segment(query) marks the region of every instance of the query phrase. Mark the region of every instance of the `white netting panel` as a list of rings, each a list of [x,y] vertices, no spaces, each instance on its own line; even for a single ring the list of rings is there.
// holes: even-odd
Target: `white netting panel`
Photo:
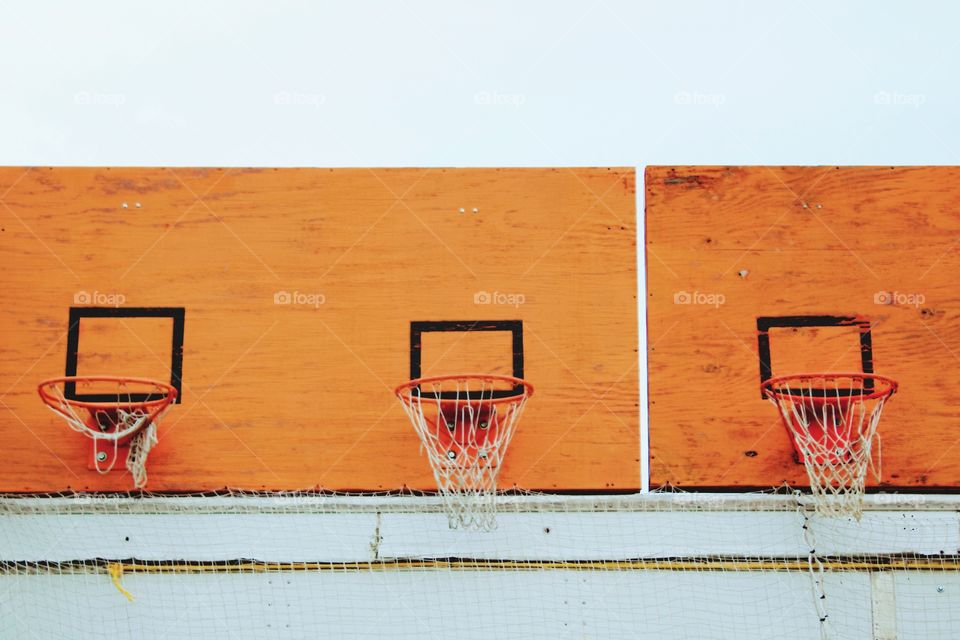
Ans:
[[[767,397],[779,412],[784,424],[791,433],[801,459],[806,469],[818,511],[826,515],[859,517],[868,469],[873,466],[878,480],[880,476],[880,443],[878,427],[885,402],[893,392],[893,387],[872,388],[873,384],[886,385],[881,378],[835,375],[818,375],[790,376],[772,381],[767,389]],[[864,380],[870,380],[871,388],[864,389]]]
[[[579,638],[680,640],[764,638],[955,638],[960,625],[960,500],[934,496],[867,496],[861,519],[820,516],[809,497],[781,495],[500,496],[497,531],[450,530],[442,500],[422,496],[228,492],[219,495],[126,497],[94,495],[0,497],[0,637],[86,638],[381,638],[536,639]]]
[[[487,530],[496,528],[496,499],[497,477],[529,396],[527,386],[520,385],[522,390],[511,396],[497,397],[498,387],[496,379],[481,377],[463,378],[429,381],[397,391],[402,405],[421,440],[422,448],[426,453],[437,483],[438,491],[446,506],[451,528],[463,527]]]

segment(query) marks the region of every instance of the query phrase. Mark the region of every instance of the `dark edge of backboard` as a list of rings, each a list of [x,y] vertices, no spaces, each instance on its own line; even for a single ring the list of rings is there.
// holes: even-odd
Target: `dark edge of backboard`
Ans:
[[[673,491],[707,493],[740,493],[760,492],[770,495],[778,495],[782,497],[793,495],[792,490],[803,490],[803,495],[809,495],[809,483],[789,484],[789,492],[777,493],[777,490],[785,491],[785,483],[777,486],[761,485],[735,485],[725,484],[709,485],[665,484],[657,491]],[[911,494],[930,495],[957,494],[956,486],[948,485],[912,485],[886,482],[865,487],[865,494],[889,494],[893,492],[907,492]]]
[[[871,328],[869,319],[859,316],[799,315],[791,316],[763,316],[757,318],[757,337],[761,385],[772,377],[771,354],[769,332],[771,328],[827,327],[842,327],[855,326],[859,328],[861,361],[861,373],[868,374],[874,373]],[[866,377],[863,381],[863,390],[869,392],[873,390],[874,379]],[[761,399],[767,399],[761,389]],[[788,372],[792,373],[813,373],[811,372]]]
[[[84,318],[170,318],[173,322],[170,365],[171,373],[169,384],[177,389],[176,405],[182,403],[182,378],[185,323],[185,308],[181,307],[71,307],[69,311],[65,376],[76,376],[78,370],[80,327],[80,321]],[[116,394],[76,394],[76,383],[68,382],[64,384],[65,399],[89,402],[110,402],[116,400]],[[129,394],[129,400],[139,402],[162,399],[163,394]],[[122,371],[115,374],[122,375]]]
[[[524,370],[523,326],[521,320],[469,320],[465,321],[410,321],[410,380],[422,378],[422,334],[431,332],[510,331],[512,336],[512,376],[523,380]],[[499,398],[515,396],[523,392],[523,385],[518,385],[511,389],[497,390],[482,392],[484,396],[467,394],[465,399]],[[439,399],[455,399],[465,397],[454,390],[439,393]]]

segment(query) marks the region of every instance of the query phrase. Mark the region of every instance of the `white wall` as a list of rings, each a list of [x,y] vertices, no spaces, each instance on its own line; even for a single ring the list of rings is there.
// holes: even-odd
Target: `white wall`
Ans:
[[[870,496],[862,519],[831,519],[798,512],[791,497],[737,495],[691,496],[649,495],[598,498],[539,496],[509,499],[493,532],[451,530],[435,499],[397,498],[295,498],[21,499],[0,499],[0,562],[12,563],[0,575],[0,637],[20,637],[31,631],[39,638],[162,637],[249,638],[258,637],[447,638],[695,638],[819,638],[823,627],[828,638],[954,638],[960,625],[960,576],[954,559],[960,548],[960,503],[950,497]],[[127,573],[118,580],[136,599],[130,603],[102,570],[106,561],[130,561],[164,560],[181,568],[172,573]],[[309,570],[209,571],[211,561],[241,560],[324,563]],[[873,571],[831,568],[843,559],[873,562]],[[738,558],[744,569],[710,570],[720,559]],[[896,557],[905,557],[908,569],[878,564]],[[505,561],[541,561],[537,567],[520,569]],[[699,560],[699,567],[676,570],[677,560]],[[35,569],[28,562],[64,563]],[[459,559],[491,561],[481,568]],[[823,574],[809,569],[819,561],[827,567]]]

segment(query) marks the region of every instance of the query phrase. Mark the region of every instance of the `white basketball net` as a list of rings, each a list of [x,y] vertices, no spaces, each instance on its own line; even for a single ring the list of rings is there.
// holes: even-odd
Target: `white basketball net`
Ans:
[[[147,482],[146,462],[152,447],[158,442],[157,427],[162,416],[169,408],[169,404],[161,410],[150,420],[151,411],[130,400],[129,396],[132,392],[121,389],[117,391],[117,402],[122,404],[126,400],[128,407],[119,407],[96,412],[109,417],[110,429],[106,430],[100,426],[98,416],[93,414],[86,407],[78,406],[65,397],[63,387],[59,385],[52,385],[46,388],[58,401],[57,406],[47,406],[56,414],[65,420],[69,427],[95,441],[102,441],[112,444],[114,450],[109,462],[101,466],[101,461],[94,455],[94,464],[98,473],[106,474],[112,471],[117,459],[117,453],[121,442],[128,439],[128,452],[125,466],[131,474],[136,488],[144,488]],[[158,393],[166,392],[162,387],[158,387]]]
[[[885,402],[896,389],[882,379],[873,380],[877,389],[865,389],[863,376],[821,375],[789,376],[775,380],[767,389],[766,396],[778,409],[784,424],[791,433],[808,475],[817,513],[830,516],[852,516],[859,520],[862,510],[867,470],[871,467],[876,478],[880,478],[880,440],[877,428]]]
[[[452,528],[462,527],[488,530],[496,528],[496,480],[505,455],[529,395],[528,387],[506,398],[496,398],[494,381],[478,376],[424,383],[398,391],[399,398],[421,440],[422,451],[426,451]]]

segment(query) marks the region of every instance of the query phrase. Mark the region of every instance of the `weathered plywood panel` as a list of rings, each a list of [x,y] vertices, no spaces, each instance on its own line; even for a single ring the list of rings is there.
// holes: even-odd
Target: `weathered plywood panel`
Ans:
[[[151,491],[196,490],[224,487],[366,489],[433,488],[432,474],[391,388],[409,377],[410,321],[517,320],[524,326],[525,375],[537,388],[503,469],[502,484],[544,489],[639,488],[635,177],[632,169],[280,169],[4,168],[0,170],[0,304],[0,440],[6,462],[0,466],[0,490],[129,489],[130,477],[120,472],[101,477],[86,468],[86,443],[41,406],[34,389],[39,380],[63,374],[70,307],[97,306],[184,308],[183,397],[164,422],[148,466]],[[81,373],[125,374],[127,365],[138,372],[169,363],[170,353],[157,352],[152,328],[139,340],[140,323],[128,320],[121,327],[135,336],[118,342],[118,353],[79,354]],[[104,348],[91,324],[83,324],[79,350]]]
[[[952,373],[960,362],[960,297],[955,280],[960,268],[960,169],[948,167],[649,167],[646,174],[646,229],[651,465],[652,484],[668,483],[689,487],[767,487],[782,483],[807,484],[804,468],[792,460],[791,445],[774,409],[760,398],[756,318],[763,316],[807,315],[862,316],[870,320],[875,371],[898,379],[901,389],[887,406],[880,426],[882,441],[882,487],[955,488],[960,482],[960,378]],[[802,373],[811,366],[828,371],[847,369],[859,361],[857,342],[823,327],[787,342],[771,334],[773,374]]]

